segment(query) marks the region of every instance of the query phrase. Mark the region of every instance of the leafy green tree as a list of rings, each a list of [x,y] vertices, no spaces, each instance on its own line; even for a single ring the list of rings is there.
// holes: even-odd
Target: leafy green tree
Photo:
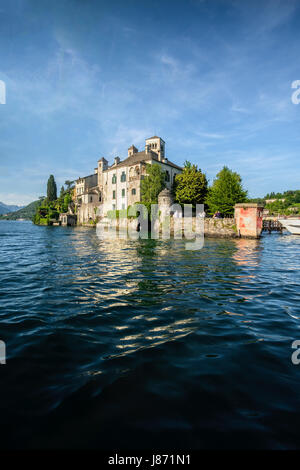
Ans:
[[[71,193],[66,193],[64,197],[62,209],[63,212],[67,212],[68,211],[68,207],[71,202],[72,202],[72,198],[70,194]]]
[[[187,160],[185,160],[184,164],[184,168],[189,168],[189,169],[193,166],[191,162]]]
[[[47,183],[47,198],[49,202],[54,201],[57,199],[57,188],[55,180],[53,175],[50,175],[50,176]]]
[[[206,200],[207,204],[208,204],[210,213],[214,213],[218,211],[222,214],[230,216],[234,214],[234,205],[237,203],[242,203],[247,201],[247,191],[243,189],[241,177],[238,173],[232,171],[228,167],[224,166],[222,170],[217,175],[217,176],[208,192]]]
[[[286,201],[283,201],[278,199],[271,203],[266,204],[266,209],[269,210],[270,214],[273,215],[280,214],[284,214],[289,205],[290,204]]]
[[[141,182],[141,201],[147,208],[150,215],[151,204],[157,204],[158,200],[158,195],[165,187],[165,172],[163,172],[159,164],[156,163],[152,165],[147,164],[146,169],[147,174]]]
[[[65,192],[64,186],[62,186],[60,192],[60,197],[63,197]]]
[[[68,192],[71,188],[74,182],[75,181],[67,180],[66,179],[65,184],[67,186],[66,190],[67,189]]]
[[[199,170],[196,165],[189,163],[191,162],[186,161],[184,165],[183,173],[176,175],[173,191],[175,197],[175,201],[181,204],[192,204],[194,208],[198,204],[204,203],[207,192],[207,187],[208,185],[206,175]]]
[[[249,198],[248,197],[247,202],[252,203],[257,203],[264,207],[265,205],[265,199],[261,198]]]

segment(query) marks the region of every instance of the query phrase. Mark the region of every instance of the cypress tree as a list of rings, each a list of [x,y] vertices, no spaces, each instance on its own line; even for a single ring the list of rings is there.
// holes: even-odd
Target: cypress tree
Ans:
[[[48,201],[53,201],[57,199],[57,188],[55,180],[53,175],[50,175],[50,176],[47,183],[47,197]]]

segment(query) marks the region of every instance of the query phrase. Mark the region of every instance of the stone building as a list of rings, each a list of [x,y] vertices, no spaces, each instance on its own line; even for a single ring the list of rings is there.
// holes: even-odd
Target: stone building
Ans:
[[[73,214],[67,213],[61,213],[59,216],[59,224],[61,224],[63,226],[75,226],[77,222],[77,216]]]
[[[182,172],[182,168],[168,160],[165,155],[165,142],[158,135],[145,140],[145,150],[139,151],[133,144],[128,150],[127,158],[122,161],[119,157],[115,157],[114,162],[110,167],[108,161],[103,157],[99,159],[94,174],[83,178],[79,178],[75,183],[75,201],[77,208],[78,223],[86,223],[90,220],[96,218],[96,211],[104,216],[111,210],[127,209],[126,208],[141,200],[141,182],[146,174],[146,165],[156,163],[160,165],[165,174],[166,189],[171,189],[173,183],[176,175]]]

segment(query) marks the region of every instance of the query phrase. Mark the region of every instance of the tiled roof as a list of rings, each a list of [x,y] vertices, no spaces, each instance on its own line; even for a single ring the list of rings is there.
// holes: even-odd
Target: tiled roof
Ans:
[[[94,176],[96,176],[95,172],[94,174],[88,175],[89,176],[80,177],[74,181],[76,181],[76,183],[80,180],[84,180],[88,178],[90,178]]]
[[[112,166],[108,168],[108,170],[125,166],[130,166],[136,163],[138,163],[144,161],[154,160],[158,160],[158,156],[154,152],[150,151],[147,153],[144,151],[140,151],[142,152],[137,152],[133,154],[129,157],[122,161],[118,164],[116,165],[112,165]]]
[[[166,162],[161,162],[164,163],[166,165],[172,166],[173,167],[182,171],[183,169],[183,168],[179,166],[168,160],[164,161]]]
[[[114,165],[113,165],[107,169],[109,170],[126,166],[130,166],[144,161],[146,162],[152,160],[154,160],[158,162],[158,156],[155,152],[151,151],[150,150],[147,154],[145,151],[140,151],[142,152],[137,152],[132,155],[119,163],[120,164]],[[171,166],[180,170],[182,170],[183,169],[179,166],[167,160],[166,162],[160,162],[170,166]]]

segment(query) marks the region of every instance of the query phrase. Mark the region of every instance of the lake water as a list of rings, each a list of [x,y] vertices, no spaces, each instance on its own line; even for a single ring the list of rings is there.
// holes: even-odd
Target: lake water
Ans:
[[[187,251],[181,240],[99,241],[93,228],[36,227],[29,222],[4,222],[0,223],[0,339],[6,342],[7,363],[0,366],[0,448],[92,448],[107,449],[142,448],[146,449],[259,448],[287,449],[300,447],[300,367],[291,363],[292,342],[300,339],[300,313],[299,298],[300,276],[300,238],[286,234],[265,235],[259,240],[238,240],[206,239],[202,251]]]

